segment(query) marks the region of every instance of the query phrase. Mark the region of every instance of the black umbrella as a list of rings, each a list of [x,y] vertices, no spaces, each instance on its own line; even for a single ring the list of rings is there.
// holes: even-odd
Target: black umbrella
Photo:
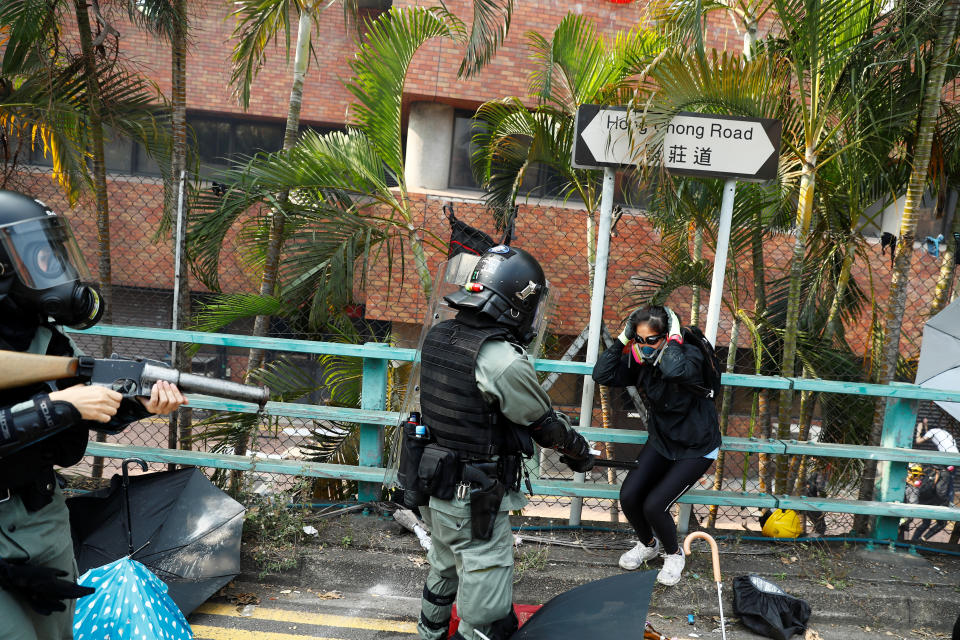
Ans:
[[[128,555],[145,565],[168,585],[170,596],[186,616],[240,572],[240,547],[244,507],[213,485],[202,472],[194,468],[143,475],[127,478],[124,461],[124,479],[114,475],[109,488],[69,499],[68,504],[77,562],[81,573]]]
[[[554,597],[542,607],[512,636],[511,640],[556,640],[592,638],[642,638],[646,623],[646,618],[657,572],[652,570],[622,574],[585,584]]]

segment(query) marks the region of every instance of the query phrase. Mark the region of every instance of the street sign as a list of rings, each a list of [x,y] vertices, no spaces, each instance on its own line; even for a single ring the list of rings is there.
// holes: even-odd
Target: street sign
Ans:
[[[780,120],[681,112],[667,124],[658,160],[669,172],[696,176],[726,178],[751,181],[769,180],[776,177],[782,126]],[[574,142],[573,167],[588,168],[630,166],[639,164],[644,144],[659,132],[659,127],[644,126],[639,112],[632,119],[635,124],[631,134],[627,108],[596,105],[583,105],[578,109]]]

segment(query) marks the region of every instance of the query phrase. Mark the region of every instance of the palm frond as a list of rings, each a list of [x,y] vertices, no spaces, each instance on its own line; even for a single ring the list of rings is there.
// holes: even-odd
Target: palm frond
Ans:
[[[230,82],[240,105],[245,109],[249,104],[251,87],[266,59],[266,51],[280,32],[283,32],[284,54],[289,63],[292,36],[291,9],[301,10],[301,2],[294,0],[236,0],[231,15],[237,20],[232,36],[235,43],[231,57],[232,67]]]
[[[201,303],[192,328],[202,331],[214,332],[219,331],[236,322],[259,315],[268,316],[289,314],[292,310],[292,305],[279,298],[249,294],[217,294],[211,301]]]
[[[473,0],[473,17],[464,55],[458,71],[458,77],[469,78],[477,74],[493,57],[508,35],[512,15],[514,8],[514,0]],[[441,5],[446,6],[442,0]]]
[[[129,20],[145,31],[159,35],[169,41],[176,33],[188,31],[188,17],[179,13],[171,0],[127,0],[127,7]]]
[[[349,64],[354,75],[345,85],[356,99],[350,110],[351,123],[364,132],[377,154],[403,185],[403,160],[401,116],[404,83],[409,66],[417,50],[428,40],[435,37],[452,37],[451,27],[440,12],[414,7],[400,9],[392,9],[369,24],[367,38]]]
[[[34,69],[34,64],[28,64],[28,59],[35,55],[35,51],[45,49],[44,42],[51,36],[57,24],[61,23],[62,6],[58,3],[52,3],[48,0],[4,0],[0,5],[0,50],[2,50],[2,64],[0,64],[0,74],[8,77],[29,72]]]

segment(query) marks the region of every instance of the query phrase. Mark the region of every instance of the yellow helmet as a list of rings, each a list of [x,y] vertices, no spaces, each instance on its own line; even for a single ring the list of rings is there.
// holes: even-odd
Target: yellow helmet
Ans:
[[[908,471],[906,481],[915,486],[919,486],[925,474],[925,472],[921,464],[913,463],[908,466]]]
[[[796,538],[802,535],[802,522],[800,517],[795,510],[783,510],[777,509],[771,513],[762,526],[762,533],[764,536],[777,538]]]

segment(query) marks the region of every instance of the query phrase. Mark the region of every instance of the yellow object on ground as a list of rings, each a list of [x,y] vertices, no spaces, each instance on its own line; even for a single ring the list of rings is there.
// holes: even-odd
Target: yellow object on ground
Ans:
[[[784,510],[776,509],[769,517],[763,525],[762,532],[764,536],[776,538],[794,538],[799,537],[802,533],[802,521],[796,511],[792,510]]]

